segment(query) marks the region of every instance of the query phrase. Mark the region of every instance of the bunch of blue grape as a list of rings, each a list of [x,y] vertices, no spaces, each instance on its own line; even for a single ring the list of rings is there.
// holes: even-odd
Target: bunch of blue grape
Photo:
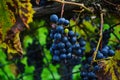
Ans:
[[[81,75],[82,80],[97,80],[97,78],[96,71],[97,73],[100,69],[100,66],[96,63],[98,62],[93,62],[92,64],[92,61],[93,57],[92,57],[95,50],[95,48],[94,48],[89,52],[91,53],[86,54],[86,59],[82,61]],[[96,60],[103,59],[114,56],[115,54],[114,50],[113,50],[108,46],[104,46],[103,48],[98,50],[96,57]]]
[[[36,74],[32,77],[34,77],[34,80],[41,80],[40,74],[41,75],[44,63],[43,60],[44,57],[42,53],[42,48],[38,40],[39,39],[34,38],[36,39],[33,39],[33,41],[31,45],[30,43],[27,49],[27,54],[26,52],[28,66],[34,66],[35,67],[34,74]]]
[[[74,60],[79,59],[79,61],[84,54],[85,47],[86,43],[84,40],[85,39],[79,38],[79,34],[69,29],[69,20],[67,20],[64,18],[58,18],[58,16],[54,14],[50,16],[50,20],[52,23],[52,29],[50,34],[50,38],[51,38],[53,42],[52,41],[52,46],[50,48],[50,53],[51,51],[53,58],[52,56],[53,61],[58,62],[62,61],[69,62],[70,60]]]

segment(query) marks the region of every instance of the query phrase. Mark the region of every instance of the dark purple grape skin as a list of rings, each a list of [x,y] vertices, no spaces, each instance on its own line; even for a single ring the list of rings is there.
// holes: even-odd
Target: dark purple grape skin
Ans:
[[[59,50],[54,50],[54,55],[59,55],[60,54]]]
[[[58,47],[61,49],[65,47],[65,44],[61,42],[59,44],[58,42]]]
[[[69,41],[67,42],[66,43],[66,47],[68,48],[72,46],[72,45]]]
[[[60,55],[60,59],[66,59],[66,57],[67,57],[65,53],[61,54]]]
[[[80,40],[80,46],[82,47],[86,45],[86,42],[84,40]]]
[[[101,59],[105,57],[104,56],[101,52],[98,51],[97,56],[96,55],[97,59]]]
[[[69,59],[73,58],[72,57],[72,54],[70,53],[68,54],[67,54],[66,58]]]
[[[97,65],[95,66],[94,67],[94,71],[97,71],[101,68]]]
[[[64,23],[65,27],[66,26],[69,24],[69,20],[65,20]]]
[[[55,14],[54,14],[50,16],[50,21],[53,22],[57,22],[58,20],[58,16]]]
[[[73,31],[69,31],[68,34],[71,38],[72,37],[74,36],[74,32]]]
[[[82,53],[81,49],[78,49],[76,52],[77,55],[82,55]]]
[[[72,37],[71,39],[71,43],[76,43],[77,39],[76,37]]]
[[[101,52],[106,58],[108,55],[108,49],[104,48],[101,50]]]
[[[81,72],[81,76],[84,77],[88,76],[87,75],[87,72]]]
[[[60,60],[59,56],[55,55],[53,55],[53,61],[60,61]]]
[[[71,47],[67,49],[67,52],[70,53],[72,52],[72,48]]]
[[[64,43],[68,41],[68,39],[65,35],[65,38],[64,36],[62,40]]]
[[[56,29],[56,31],[61,33],[65,31],[64,30],[63,26],[57,26]]]
[[[113,50],[109,50],[108,55],[110,56],[114,56],[115,54],[115,52]]]
[[[77,44],[75,44],[75,48],[78,49],[80,48],[80,46],[77,42]]]
[[[89,72],[88,75],[89,78],[95,78],[96,76],[94,72]]]
[[[64,24],[65,20],[65,18],[59,18],[58,23],[59,24]]]
[[[61,37],[62,37],[60,33],[55,33],[54,35],[54,39],[61,39]]]
[[[60,49],[61,54],[62,53],[66,53],[66,49],[64,48],[62,49]]]

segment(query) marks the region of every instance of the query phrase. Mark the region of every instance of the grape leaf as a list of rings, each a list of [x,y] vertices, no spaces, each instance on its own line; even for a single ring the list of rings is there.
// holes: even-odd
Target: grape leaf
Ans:
[[[24,30],[24,27],[30,28],[29,27],[28,23],[32,22],[32,19],[34,11],[33,12],[32,6],[30,2],[30,0],[0,0],[0,18],[1,16],[0,21],[0,47],[7,49],[7,52],[10,53],[20,53],[21,55],[22,51],[21,42],[20,43],[19,35],[22,30]]]
[[[118,51],[116,51],[116,53],[114,57],[108,60],[103,60],[99,62],[99,64],[101,68],[99,72],[97,73],[98,77],[98,80],[120,80],[120,57],[117,56],[120,55],[119,52],[120,54],[120,50]]]

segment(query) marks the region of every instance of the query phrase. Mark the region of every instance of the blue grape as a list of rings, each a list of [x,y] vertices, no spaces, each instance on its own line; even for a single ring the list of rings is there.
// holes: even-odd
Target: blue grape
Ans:
[[[110,56],[114,56],[115,54],[116,53],[112,50],[109,50],[108,56],[109,55]]]
[[[57,26],[56,29],[57,32],[65,32],[62,30],[64,30],[63,26]]]
[[[57,22],[58,20],[58,16],[55,14],[54,14],[50,16],[50,21],[53,22]]]
[[[65,47],[65,44],[61,42],[57,44],[59,45],[58,46],[60,49]]]
[[[75,48],[78,49],[80,48],[80,45],[79,44],[75,44]]]
[[[60,52],[65,53],[66,53],[66,49],[64,48],[65,49],[60,49]]]
[[[71,47],[67,49],[67,52],[70,53],[72,52],[72,48]]]
[[[86,48],[85,47],[81,47],[81,50],[84,51],[85,51]]]
[[[54,35],[54,39],[61,39],[61,37],[62,37],[60,33],[55,33]]]
[[[97,71],[101,68],[97,65],[94,66],[94,71]]]
[[[66,58],[71,59],[72,58],[72,54],[70,53],[68,54],[67,54]]]
[[[58,20],[58,24],[63,24],[65,22],[65,18],[61,18]]]
[[[107,57],[108,55],[108,49],[104,48],[101,50],[101,53],[103,53],[103,55]]]
[[[60,59],[65,59],[66,58],[66,54],[62,53],[64,54],[60,54]]]
[[[76,43],[77,40],[76,37],[72,37],[71,41],[72,43]]]
[[[64,42],[64,43],[68,41],[68,38],[67,37],[63,37],[62,41]]]
[[[53,57],[54,62],[55,61],[60,61],[60,60],[59,56],[55,55]]]
[[[56,49],[56,44],[54,42],[52,45],[52,49]]]
[[[69,31],[68,34],[70,37],[74,36],[74,32],[73,31]]]
[[[80,46],[85,46],[86,44],[86,42],[84,40],[80,40]]]
[[[81,76],[84,77],[88,76],[87,75],[87,72],[81,72]]]
[[[60,54],[59,50],[54,50],[54,55],[59,55]]]
[[[82,55],[82,53],[81,49],[78,49],[76,53],[78,55]]]
[[[64,23],[65,27],[66,26],[69,24],[69,20],[65,20]]]
[[[65,43],[67,44],[66,45],[68,48],[72,46],[72,45],[69,41]]]
[[[97,59],[101,59],[105,57],[104,56],[101,52],[98,51],[97,55]]]
[[[89,78],[95,78],[96,76],[94,72],[89,72],[88,75]]]

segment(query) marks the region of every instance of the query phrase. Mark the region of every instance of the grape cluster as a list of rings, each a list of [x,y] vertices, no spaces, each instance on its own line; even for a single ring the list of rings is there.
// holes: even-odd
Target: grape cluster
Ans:
[[[95,48],[92,48],[94,49],[89,52],[91,53],[86,54],[86,59],[82,61],[81,75],[82,80],[97,80],[97,77],[95,73],[100,70],[100,67],[96,62],[92,63],[92,59],[94,59],[92,57],[95,50]],[[96,56],[96,60],[99,59],[101,59],[113,56],[114,54],[115,56],[115,52],[108,46],[104,46],[100,51],[99,49]]]
[[[58,16],[54,14],[50,16],[50,20],[52,23],[52,29],[50,35],[50,37],[53,41],[52,46],[50,48],[50,52],[52,53],[53,57],[52,56],[53,61],[57,62],[62,61],[68,61],[66,60],[71,61],[69,60],[74,58],[78,59],[82,59],[80,58],[82,57],[84,53],[86,41],[85,43],[84,39],[80,38],[79,39],[79,34],[74,32],[75,31],[70,30],[69,27],[69,20],[67,20],[64,18],[58,18]]]
[[[44,63],[43,60],[44,57],[42,53],[42,48],[38,40],[35,38],[34,40],[33,38],[33,43],[28,45],[30,46],[27,48],[27,54],[26,52],[28,66],[34,66],[35,68],[34,72],[35,76],[34,74],[34,80],[41,80],[40,74],[41,75]]]
[[[113,56],[115,55],[114,49],[113,51],[109,46],[106,46],[104,47],[100,50],[99,50],[97,54],[96,59],[101,59]]]

